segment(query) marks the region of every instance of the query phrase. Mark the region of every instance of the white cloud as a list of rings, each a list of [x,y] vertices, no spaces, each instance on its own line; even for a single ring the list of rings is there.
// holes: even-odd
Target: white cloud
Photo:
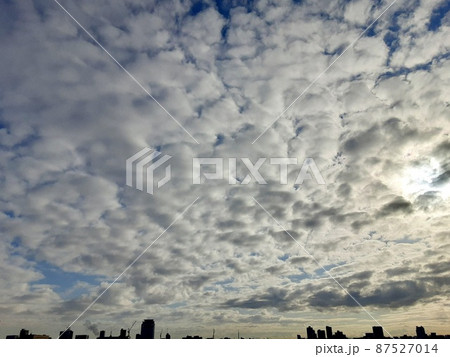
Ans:
[[[352,304],[312,260],[249,196],[253,196],[324,266],[329,268],[392,333],[403,333],[403,324],[413,329],[413,318],[427,318],[438,310],[448,294],[448,257],[445,243],[449,204],[440,184],[448,182],[448,80],[448,26],[444,23],[439,30],[431,33],[423,23],[432,14],[430,3],[404,7],[405,14],[394,20],[391,10],[377,23],[372,37],[364,37],[255,143],[251,142],[318,76],[382,9],[362,0],[348,3],[317,1],[302,4],[258,2],[253,12],[242,7],[232,9],[227,20],[211,6],[192,17],[188,3],[152,4],[129,1],[112,6],[86,1],[66,6],[199,142],[199,146],[182,130],[55,5],[22,3],[9,8],[12,20],[0,26],[6,29],[0,77],[3,89],[0,98],[0,182],[1,198],[0,225],[3,238],[0,251],[5,279],[0,282],[6,323],[0,330],[5,335],[25,326],[24,315],[30,327],[55,334],[70,322],[108,285],[94,283],[113,279],[199,195],[200,199],[84,317],[109,329],[128,326],[132,320],[151,316],[180,336],[192,327],[204,334],[220,326],[223,334],[231,334],[235,325],[246,327],[253,336],[266,336],[270,330],[280,336],[293,336],[303,330],[302,324],[331,318],[323,309],[331,309],[335,323],[343,325],[349,334],[359,334],[372,323],[366,314]],[[276,185],[277,167],[263,169],[269,185],[228,186],[227,179],[198,186],[191,185],[192,157],[249,157],[254,163],[258,157],[314,157],[327,183],[325,187],[309,182],[299,187]],[[152,196],[125,186],[125,159],[145,146],[153,146],[172,156],[173,180]],[[439,163],[439,170],[431,173],[433,192],[409,192],[404,183],[415,179],[407,174],[432,158]],[[76,273],[81,278],[63,288],[42,282],[39,262],[55,266],[63,274]],[[393,51],[382,41],[393,21],[399,21],[399,46]],[[440,331],[449,324],[435,315],[427,324]],[[292,184],[300,168],[290,168],[289,179]],[[85,327],[74,325],[77,332]]]

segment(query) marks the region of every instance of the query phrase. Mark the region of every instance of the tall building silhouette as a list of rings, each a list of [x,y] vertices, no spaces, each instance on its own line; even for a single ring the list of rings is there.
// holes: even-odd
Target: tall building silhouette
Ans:
[[[416,326],[416,337],[422,339],[423,339],[428,337],[423,326]]]
[[[137,340],[138,339],[154,339],[155,325],[155,323],[153,319],[147,319],[142,322],[141,327],[141,333],[136,335]]]
[[[324,339],[326,338],[325,331],[320,329],[317,330],[317,335],[318,339]]]
[[[383,329],[381,326],[374,326],[372,327],[373,333],[373,338],[378,339],[382,339],[384,338],[384,334]]]
[[[332,339],[333,337],[332,331],[332,327],[328,326],[326,326],[326,338],[328,339]]]
[[[308,326],[307,329],[307,339],[317,339],[317,336],[315,330],[310,326]]]
[[[121,329],[120,332],[119,338],[122,339],[126,339],[128,338],[127,333],[128,332],[124,329]]]
[[[29,332],[29,330],[23,329],[21,329],[19,334],[19,338],[22,339],[27,339],[31,338]]]

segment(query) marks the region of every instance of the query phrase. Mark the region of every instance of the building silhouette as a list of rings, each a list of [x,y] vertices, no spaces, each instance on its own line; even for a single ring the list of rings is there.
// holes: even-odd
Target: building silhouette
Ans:
[[[307,326],[307,338],[310,339],[345,339],[348,337],[341,331],[337,330],[335,334],[333,335],[332,331],[332,327],[328,326],[326,326],[326,330],[317,329],[317,336],[315,331],[311,326]]]
[[[142,322],[141,327],[141,333],[136,335],[136,339],[154,339],[155,325],[155,323],[153,319],[146,319]]]
[[[19,335],[10,335],[6,336],[6,339],[51,339],[51,337],[45,334],[30,334],[29,330],[23,329],[21,329]]]
[[[104,330],[100,331],[100,335],[99,335],[98,339],[128,339],[127,332],[125,329],[121,329],[120,332],[119,336],[112,336],[112,333],[110,333],[110,336],[106,336]]]
[[[333,337],[332,331],[332,327],[328,326],[326,326],[326,338],[328,339],[332,339]]]
[[[34,339],[50,339],[52,338],[48,335],[44,334],[33,334],[29,335],[32,336],[29,338]]]
[[[89,335],[77,335],[76,334],[75,339],[89,339]]]
[[[416,337],[420,339],[424,339],[428,337],[423,326],[416,326]]]
[[[310,326],[308,326],[307,329],[307,339],[317,339],[317,336],[315,330]]]
[[[345,339],[348,337],[341,331],[337,330],[335,334],[333,336],[334,339]]]
[[[367,333],[361,338],[384,339],[390,338],[399,339],[450,339],[450,334],[438,334],[434,331],[427,334],[423,326],[416,326],[416,332],[415,336],[410,336],[406,334],[392,337],[385,337],[383,328],[380,326],[372,326],[372,331]],[[307,339],[346,339],[347,337],[343,332],[338,330],[333,335],[333,327],[327,326],[323,329],[316,330],[311,326],[306,327]],[[154,339],[155,327],[155,321],[152,319],[146,319],[142,321],[140,333],[136,335],[136,339]],[[21,329],[18,335],[7,335],[5,339],[50,339],[51,337],[46,334],[34,334],[26,329]],[[108,337],[103,329],[97,339],[130,339],[130,329],[135,325],[134,324],[127,330],[121,328],[119,336],[113,336],[112,331]],[[73,339],[75,334],[70,328],[59,332],[59,339]],[[202,339],[202,336],[191,334],[181,338],[186,339]],[[75,339],[89,339],[89,334],[76,334]],[[167,328],[167,332],[164,339],[172,339]],[[213,329],[212,337],[207,338],[215,338],[215,329]],[[297,339],[302,339],[301,335],[297,334]],[[241,338],[238,330],[237,339]],[[229,337],[222,337],[225,339],[229,339]],[[163,338],[161,331],[160,338]]]
[[[384,335],[383,328],[380,326],[374,326],[372,327],[373,333],[373,338],[377,339],[381,339],[385,338]]]
[[[19,334],[19,338],[21,339],[25,339],[32,338],[28,336],[30,336],[29,330],[23,329],[21,329]]]
[[[70,329],[68,329],[64,331],[60,331],[59,335],[59,339],[72,339],[73,337],[73,331]]]

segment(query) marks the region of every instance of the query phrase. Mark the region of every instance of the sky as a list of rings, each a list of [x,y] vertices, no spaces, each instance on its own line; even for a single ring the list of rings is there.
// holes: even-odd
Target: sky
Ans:
[[[350,336],[360,336],[378,322],[392,335],[414,334],[416,324],[439,333],[449,333],[450,201],[450,1],[397,0],[370,28],[366,29],[393,2],[384,0],[222,1],[58,1],[96,40],[91,39],[54,0],[0,1],[0,335],[17,334],[21,328],[54,336],[79,318],[72,326],[75,334],[90,333],[91,339],[101,329],[117,334],[137,320],[132,336],[144,318],[155,318],[157,335],[168,330],[175,338],[190,334],[232,336],[293,338],[311,325],[317,329],[330,325]],[[125,161],[146,146],[170,156],[171,180],[151,195],[126,185]],[[237,158],[237,184],[202,177],[202,185],[192,184],[192,159],[207,158]],[[326,183],[320,186],[313,178],[294,184],[301,166],[289,165],[287,184],[279,184],[279,167],[268,164],[269,158],[312,158]],[[268,184],[262,185],[250,175],[248,185],[241,184],[248,172],[241,158],[268,158],[261,172]],[[157,241],[80,318],[80,314],[158,237]]]

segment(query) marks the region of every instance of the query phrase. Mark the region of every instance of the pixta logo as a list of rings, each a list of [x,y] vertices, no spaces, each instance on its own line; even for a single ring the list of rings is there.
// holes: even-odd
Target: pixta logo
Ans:
[[[154,174],[155,170],[167,162],[172,156],[166,155],[159,157],[161,154],[159,151],[153,150],[147,147],[138,152],[126,160],[126,186],[134,187],[139,190],[144,191],[144,175],[146,178],[146,192],[150,194],[154,194]],[[171,166],[167,165],[165,169],[165,176],[155,184],[159,188],[171,180]]]
[[[224,180],[224,158],[193,158],[193,184],[201,184],[208,180]],[[242,185],[247,185],[254,179],[256,183],[263,185],[268,183],[259,171],[263,165],[267,160],[267,158],[260,158],[254,163],[248,158],[242,158],[240,159],[248,171],[248,174],[241,180],[237,180],[237,158],[228,158],[228,183],[231,185],[241,184]],[[306,158],[303,162],[294,183],[295,185],[299,185],[303,184],[304,180],[314,178],[319,185],[324,185],[325,181],[322,176],[315,162],[312,158]],[[289,165],[298,165],[298,158],[269,158],[270,165],[279,165],[279,184],[288,185],[288,169]],[[201,167],[206,165],[215,167],[215,172],[204,172],[202,180]]]
[[[224,171],[224,158],[210,157],[208,158],[192,158],[192,184],[199,185],[204,183],[209,180],[227,180],[229,185],[246,185],[253,181],[258,184],[264,185],[268,183],[260,171],[264,164],[268,164],[278,166],[278,183],[284,185],[288,184],[289,165],[299,165],[298,173],[293,184],[298,185],[302,185],[305,180],[315,180],[317,184],[324,186],[325,182],[315,162],[312,158],[306,158],[300,167],[297,158],[259,158],[254,163],[248,158],[228,158],[226,167],[229,171]],[[165,168],[165,176],[155,184],[154,176],[155,170],[167,162],[172,157],[168,155],[161,156],[160,152],[147,147],[132,156],[126,160],[126,185],[148,193],[153,195],[155,187],[160,188],[171,180],[171,166],[167,164]],[[237,171],[238,161],[241,166],[244,165],[246,172],[243,177],[238,178]],[[202,170],[202,166],[208,166],[208,170]],[[211,165],[215,169],[211,173]]]

